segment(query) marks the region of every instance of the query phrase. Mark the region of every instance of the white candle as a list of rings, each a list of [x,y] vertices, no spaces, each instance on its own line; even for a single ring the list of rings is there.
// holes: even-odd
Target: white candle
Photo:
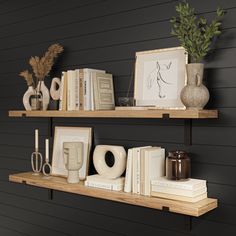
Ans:
[[[38,143],[38,138],[39,132],[38,134],[38,129],[35,129],[35,150],[38,150],[38,146],[39,148]]]
[[[46,148],[45,153],[45,161],[48,162],[49,162],[49,139],[46,139],[45,142],[45,150]]]

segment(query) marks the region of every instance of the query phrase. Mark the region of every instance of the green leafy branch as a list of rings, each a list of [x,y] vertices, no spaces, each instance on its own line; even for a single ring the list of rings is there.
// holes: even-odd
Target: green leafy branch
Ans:
[[[188,3],[184,2],[176,6],[177,17],[173,17],[170,22],[172,23],[172,29],[171,34],[176,36],[180,42],[181,46],[185,48],[189,55],[192,62],[199,62],[206,56],[210,49],[211,44],[213,40],[213,38],[221,34],[221,29],[220,29],[222,18],[225,14],[225,10],[218,8],[216,12],[216,16],[209,25],[208,21],[203,17],[197,17],[195,13],[195,9],[191,7]]]

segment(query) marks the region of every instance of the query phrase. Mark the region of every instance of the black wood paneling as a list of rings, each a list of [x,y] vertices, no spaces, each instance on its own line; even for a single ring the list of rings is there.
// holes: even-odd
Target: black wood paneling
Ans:
[[[188,0],[199,13],[211,20],[218,5],[228,10],[223,25],[223,33],[214,47],[214,53],[205,59],[206,68],[205,73],[206,83],[210,89],[211,97],[208,107],[219,109],[220,118],[216,120],[193,120],[193,145],[187,148],[192,157],[193,177],[207,179],[209,196],[219,198],[219,208],[198,219],[193,219],[193,228],[191,232],[186,230],[187,217],[123,204],[55,191],[54,200],[47,200],[47,190],[8,182],[8,174],[16,172],[30,170],[30,155],[32,151],[34,128],[40,128],[40,146],[44,146],[43,139],[49,136],[48,118],[8,118],[7,111],[11,109],[23,109],[22,97],[26,89],[26,84],[18,75],[19,71],[28,68],[27,62],[30,56],[42,54],[51,43],[60,42],[65,48],[65,52],[54,69],[52,77],[59,76],[62,70],[84,67],[91,67],[106,70],[114,75],[116,97],[126,94],[131,77],[136,51],[177,46],[178,42],[170,33],[169,18],[175,14],[175,5],[180,1],[174,0],[119,0],[70,0],[66,1],[46,0],[20,0],[1,0],[0,5],[0,66],[0,164],[0,235],[8,236],[75,235],[143,235],[182,236],[186,235],[203,236],[211,234],[220,235],[236,235],[236,223],[234,215],[236,214],[236,142],[234,137],[236,130],[236,82],[235,78],[236,66],[235,54],[236,50],[236,0]],[[184,148],[184,120],[159,120],[93,119],[55,118],[52,125],[75,126],[88,126],[93,128],[93,145],[101,144],[122,145],[126,148],[143,145],[161,145],[167,150]]]

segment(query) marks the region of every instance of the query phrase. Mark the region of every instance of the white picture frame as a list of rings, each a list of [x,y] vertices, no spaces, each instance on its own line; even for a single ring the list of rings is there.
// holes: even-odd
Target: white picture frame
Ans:
[[[89,163],[89,159],[91,147],[92,139],[92,128],[88,127],[70,127],[56,126],[55,128],[54,139],[53,147],[52,164],[52,175],[57,176],[66,177],[68,176],[68,172],[65,166],[63,155],[63,143],[66,142],[83,142],[83,163],[82,167],[79,171],[79,176],[80,180],[85,180],[87,175],[88,175]]]
[[[180,96],[181,90],[186,84],[187,79],[185,66],[188,62],[188,56],[185,49],[182,47],[172,47],[174,48],[159,49],[140,52],[136,52],[135,75],[134,98],[137,106],[153,106],[157,107],[161,109],[185,109],[185,107],[181,101]]]

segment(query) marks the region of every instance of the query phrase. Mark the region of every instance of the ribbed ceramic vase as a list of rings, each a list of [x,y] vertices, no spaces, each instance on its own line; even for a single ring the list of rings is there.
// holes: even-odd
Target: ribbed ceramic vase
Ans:
[[[194,109],[199,110],[203,109],[209,100],[210,95],[208,90],[204,84],[202,83],[203,79],[204,64],[200,63],[191,63],[186,65],[187,77],[187,85],[182,89],[181,94],[181,99],[182,103],[186,106],[187,109]]]

